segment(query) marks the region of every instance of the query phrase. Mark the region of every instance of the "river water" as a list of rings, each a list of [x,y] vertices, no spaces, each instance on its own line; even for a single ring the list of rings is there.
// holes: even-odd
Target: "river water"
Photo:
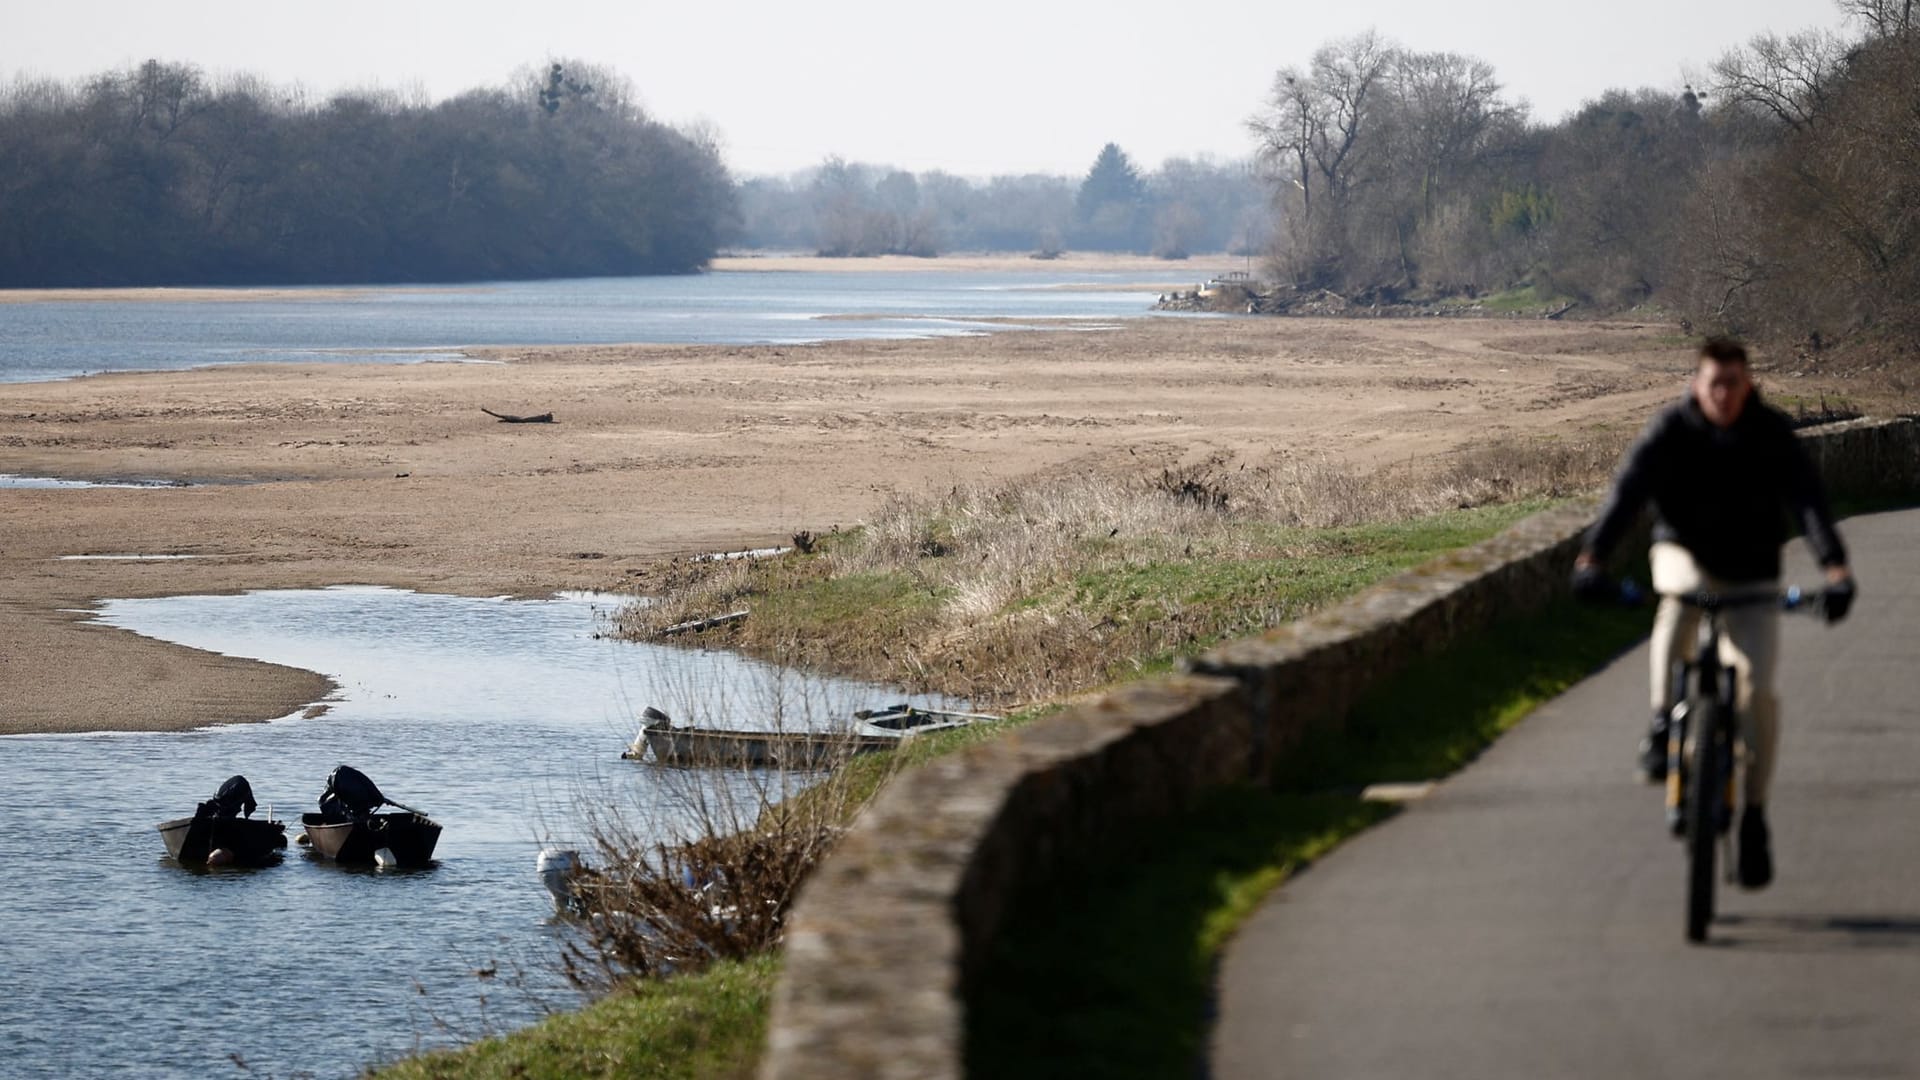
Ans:
[[[6,902],[0,942],[0,1077],[348,1077],[373,1062],[527,1023],[546,1007],[576,1004],[551,971],[562,934],[533,870],[543,840],[570,841],[579,799],[616,803],[666,833],[682,826],[689,784],[738,788],[743,778],[621,761],[640,707],[659,704],[682,721],[752,723],[780,710],[797,725],[903,699],[883,688],[829,680],[799,680],[730,654],[642,646],[597,636],[607,602],[583,597],[516,603],[357,587],[104,602],[98,621],[173,642],[320,671],[342,687],[326,715],[192,732],[0,738],[0,857]],[[1117,289],[1138,275],[1067,274],[1047,267],[1019,273],[745,273],[446,287],[286,290],[272,299],[0,303],[0,383],[247,362],[408,362],[461,359],[465,346],[639,342],[774,343],[987,332],[987,318],[1112,320],[1148,314],[1151,294]],[[167,862],[155,823],[185,814],[235,772],[284,820],[312,808],[330,769],[344,762],[364,770],[392,797],[427,811],[445,826],[433,869],[401,873],[343,871],[292,848],[280,866],[198,873]],[[0,449],[0,487],[67,487],[67,480],[12,474]],[[525,992],[507,985],[514,970],[526,970]]]
[[[716,272],[697,275],[523,282],[441,287],[412,286],[276,290],[274,299],[44,301],[0,304],[0,381],[39,381],[107,371],[158,370],[246,362],[399,362],[458,359],[467,346],[609,343],[784,343],[982,333],[994,327],[980,319],[1114,319],[1147,315],[1155,294],[1119,288],[1142,275],[1039,270],[1014,272]]]
[[[326,672],[342,687],[326,715],[187,733],[0,737],[0,865],[7,873],[0,964],[8,990],[0,999],[0,1076],[350,1077],[366,1064],[529,1022],[543,1006],[576,1004],[551,973],[561,934],[533,867],[542,839],[571,841],[578,798],[608,799],[669,832],[683,820],[688,783],[742,783],[740,775],[621,761],[641,707],[657,703],[680,720],[754,722],[777,710],[799,725],[906,698],[882,688],[840,680],[804,679],[728,653],[642,645],[598,636],[611,602],[581,595],[534,602],[445,597],[370,586],[105,602],[98,621],[172,642]],[[343,870],[291,847],[282,864],[256,870],[190,871],[167,860],[154,824],[187,813],[232,773],[246,774],[264,809],[285,820],[313,807],[331,767],[346,762],[369,774],[388,796],[432,814],[445,828],[433,869],[398,873]],[[517,966],[528,971],[527,992],[507,986]]]

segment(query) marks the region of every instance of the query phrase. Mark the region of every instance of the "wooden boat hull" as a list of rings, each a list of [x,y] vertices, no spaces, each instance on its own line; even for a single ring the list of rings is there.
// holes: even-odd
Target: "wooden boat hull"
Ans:
[[[303,815],[302,822],[314,853],[339,863],[373,865],[376,852],[383,848],[391,850],[399,867],[423,867],[430,863],[442,826],[421,815],[408,812],[375,814],[360,821],[330,822],[314,812]]]
[[[811,770],[828,768],[852,756],[893,748],[901,741],[897,735],[873,736],[828,732],[741,732],[712,729],[654,727],[644,732],[645,744],[655,761],[669,765],[755,767]]]
[[[836,730],[760,731],[695,727],[673,727],[664,713],[649,709],[640,736],[621,756],[636,760],[650,756],[656,763],[685,766],[723,766],[815,770],[832,768],[851,757],[891,749],[916,736],[998,718],[977,714],[921,709],[902,705],[883,710],[857,712],[850,726]]]
[[[257,865],[273,860],[286,845],[285,823],[275,820],[195,816],[170,820],[157,825],[169,857],[185,865],[203,865],[213,850],[222,849],[232,852],[237,862],[244,865]]]

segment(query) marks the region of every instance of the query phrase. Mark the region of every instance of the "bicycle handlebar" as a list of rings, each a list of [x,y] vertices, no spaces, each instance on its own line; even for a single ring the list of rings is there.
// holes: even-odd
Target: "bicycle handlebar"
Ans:
[[[1704,590],[1659,595],[1677,600],[1683,604],[1709,612],[1725,610],[1730,608],[1777,604],[1783,612],[1817,614],[1825,612],[1824,595],[1818,590],[1809,591],[1795,585],[1780,589],[1736,590],[1729,592],[1719,592]],[[1624,599],[1630,592],[1638,596],[1638,588],[1630,581],[1623,581],[1621,591]]]

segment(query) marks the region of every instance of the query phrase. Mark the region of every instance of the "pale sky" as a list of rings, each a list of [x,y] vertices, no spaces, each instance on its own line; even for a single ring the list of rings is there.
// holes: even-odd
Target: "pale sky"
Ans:
[[[729,166],[741,174],[780,173],[816,164],[825,156],[975,176],[1021,172],[1084,174],[1103,143],[1114,140],[1145,168],[1174,155],[1244,156],[1252,148],[1243,123],[1259,106],[1278,67],[1303,64],[1322,43],[1372,27],[1411,49],[1468,53],[1492,62],[1510,97],[1529,100],[1537,118],[1556,119],[1607,88],[1645,86],[1675,89],[1724,51],[1760,32],[1842,27],[1833,0],[1608,0],[1575,17],[1575,5],[1506,0],[1249,0],[1225,3],[968,0],[940,6],[874,0],[617,2],[610,0],[349,0],[299,4],[252,0],[0,0],[0,79],[25,74],[70,78],[153,58],[196,63],[211,73],[246,71],[324,95],[357,85],[420,90],[435,100],[476,86],[503,84],[517,68],[565,56],[612,67],[631,79],[651,113],[672,123],[704,122],[719,131]]]

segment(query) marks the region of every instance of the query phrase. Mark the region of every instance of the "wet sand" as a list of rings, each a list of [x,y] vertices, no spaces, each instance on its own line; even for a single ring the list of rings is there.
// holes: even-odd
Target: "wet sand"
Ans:
[[[502,364],[265,365],[170,373],[105,375],[57,383],[0,384],[0,473],[83,479],[149,478],[194,484],[160,489],[0,490],[0,733],[186,727],[282,716],[328,693],[317,675],[195,652],[86,623],[73,613],[98,599],[363,583],[477,595],[542,595],[558,589],[643,589],[661,558],[785,543],[794,531],[854,524],[889,493],[1090,468],[1144,474],[1223,452],[1249,463],[1309,454],[1366,468],[1433,455],[1502,434],[1568,433],[1596,425],[1632,425],[1677,391],[1691,358],[1672,327],[1652,324],[1566,324],[1523,321],[1171,318],[1139,320],[1118,328],[1006,332],[984,337],[772,347],[610,346],[486,350]],[[200,558],[154,562],[59,559],[73,554],[191,554]],[[513,414],[555,413],[555,424],[500,424],[480,409]]]

